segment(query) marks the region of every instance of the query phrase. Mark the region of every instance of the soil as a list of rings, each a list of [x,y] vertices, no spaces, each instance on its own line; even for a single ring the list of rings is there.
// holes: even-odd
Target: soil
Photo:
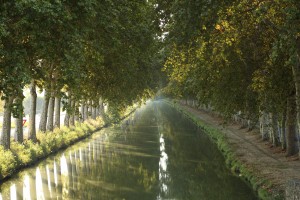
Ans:
[[[300,165],[299,156],[297,155],[290,157],[285,157],[285,152],[281,150],[281,147],[274,147],[269,143],[265,141],[262,141],[258,130],[254,130],[250,131],[246,128],[242,129],[240,124],[232,122],[228,124],[224,125],[224,120],[220,117],[214,114],[209,113],[205,111],[196,109],[183,104],[180,105],[185,109],[189,111],[196,115],[200,120],[208,124],[213,127],[218,129],[225,134],[228,142],[232,148],[232,150],[243,164],[254,171],[256,175],[260,177],[271,181],[274,186],[274,189],[284,190],[286,185],[289,180],[296,179],[300,179]]]

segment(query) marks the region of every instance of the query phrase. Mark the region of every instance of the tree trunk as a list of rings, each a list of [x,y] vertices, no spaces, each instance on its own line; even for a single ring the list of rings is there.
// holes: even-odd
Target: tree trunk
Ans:
[[[75,122],[79,122],[79,104],[77,101],[75,104],[75,119],[74,117]]]
[[[104,108],[104,104],[102,100],[100,102],[100,114],[103,118],[103,116],[105,112]]]
[[[43,132],[46,132],[47,121],[48,113],[48,109],[50,97],[47,89],[45,89],[44,96],[44,102],[41,115],[39,126],[39,130]]]
[[[71,98],[69,93],[68,104],[68,106],[67,107],[65,116],[64,121],[64,125],[68,127],[70,126],[70,112]]]
[[[87,106],[87,110],[88,116],[87,117],[88,119],[91,118],[92,112],[92,106],[90,101]]]
[[[15,123],[16,127],[14,137],[15,141],[21,143],[23,142],[23,104],[22,106],[23,98],[21,97],[19,97],[15,100],[18,101],[15,103],[19,103],[22,108],[22,110],[21,108],[17,114],[17,118],[15,119]]]
[[[293,155],[297,153],[295,140],[296,136],[296,119],[297,115],[295,98],[294,96],[287,98],[287,130],[286,134],[287,148],[286,155],[289,156]]]
[[[56,128],[60,128],[60,111],[61,109],[60,110],[61,105],[60,107],[61,103],[61,97],[55,97],[55,118],[54,127]]]
[[[272,145],[276,147],[279,145],[278,134],[278,126],[277,122],[278,124],[277,116],[275,114],[271,113],[269,114],[270,122],[270,130],[269,128],[270,134],[270,138],[272,142]]]
[[[73,100],[75,99],[71,100],[71,106],[70,121],[70,126],[75,126],[75,100]]]
[[[91,106],[92,115],[92,119],[96,119],[96,108],[95,103],[96,102],[92,101]]]
[[[282,150],[285,150],[286,148],[286,117],[287,113],[285,108],[282,114],[281,121],[280,125],[281,123],[281,146]]]
[[[260,114],[260,120],[259,118],[260,126],[260,132],[262,136],[262,140],[264,141],[268,139],[268,124],[266,119],[267,117],[266,118],[266,113],[263,111],[261,111]]]
[[[10,143],[11,125],[11,111],[13,100],[13,98],[11,97],[7,97],[9,98],[5,100],[4,109],[3,122],[2,129],[1,140],[1,144],[4,148],[5,149],[10,149]]]
[[[84,107],[84,121],[88,119],[88,111],[89,113],[87,102],[85,102]]]
[[[99,104],[96,108],[96,118],[99,117],[100,113],[99,107],[100,108]]]
[[[29,124],[28,139],[33,140],[31,141],[36,142],[37,138],[36,137],[36,105],[37,99],[36,88],[36,84],[34,80],[32,80],[31,83],[30,88],[31,100],[31,104],[29,118]]]
[[[85,112],[85,104],[86,103],[82,102],[81,107],[81,114],[80,119],[81,117],[81,122],[84,122]]]
[[[66,112],[64,120],[64,126],[69,127],[70,126],[69,121],[70,117],[68,113],[69,112]]]
[[[52,92],[49,102],[48,115],[47,130],[49,131],[53,131],[54,125],[53,127],[54,119],[54,112],[55,98]]]
[[[299,49],[298,47],[297,56],[297,63],[294,65],[292,67],[293,74],[295,87],[296,91],[296,110],[297,120],[298,134],[300,133],[300,60]],[[300,156],[300,144],[299,140],[300,138],[298,138],[298,142],[299,154]],[[299,43],[298,39],[297,42],[298,43]],[[299,48],[299,44],[297,44],[298,46]]]

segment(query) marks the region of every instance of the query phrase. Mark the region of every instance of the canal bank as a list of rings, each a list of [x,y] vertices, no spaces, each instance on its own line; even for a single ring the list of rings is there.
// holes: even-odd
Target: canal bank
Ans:
[[[258,193],[259,198],[264,199],[285,199],[285,191],[289,181],[293,179],[300,179],[300,162],[287,159],[282,152],[276,152],[269,147],[266,143],[260,140],[256,131],[248,131],[244,129],[240,129],[240,125],[236,124],[229,124],[225,126],[224,125],[222,118],[180,103],[179,101],[164,101],[184,114],[208,134],[213,141],[217,143],[218,147],[224,156],[225,157],[227,166],[237,175],[249,182],[254,190]]]

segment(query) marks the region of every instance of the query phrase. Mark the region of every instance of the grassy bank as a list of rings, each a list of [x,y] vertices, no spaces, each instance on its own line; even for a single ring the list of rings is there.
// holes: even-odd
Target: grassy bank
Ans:
[[[246,181],[250,183],[254,191],[256,191],[259,198],[267,200],[277,200],[284,199],[284,192],[279,190],[274,189],[273,184],[269,181],[259,175],[259,172],[252,169],[251,166],[247,166],[236,157],[234,151],[228,143],[224,133],[220,130],[200,120],[197,115],[188,111],[183,107],[177,103],[169,100],[170,101],[164,101],[182,113],[189,118],[199,127],[211,138],[213,142],[215,142],[225,158],[226,164],[231,170],[235,174],[242,178]]]
[[[130,115],[138,106],[134,106],[129,108],[117,119],[108,117],[104,117],[104,121],[102,118],[97,118],[96,120],[90,119],[82,123],[78,123],[74,126],[68,127],[63,126],[59,129],[57,128],[52,132],[48,132],[44,133],[40,132],[37,133],[37,138],[38,142],[34,143],[29,140],[25,140],[22,144],[15,142],[11,140],[11,150],[4,150],[2,146],[0,146],[0,181],[8,178],[15,173],[24,168],[30,166],[43,159],[61,150],[66,148],[71,145],[89,136],[93,133],[111,124],[116,123]]]
[[[29,140],[25,140],[22,144],[15,142],[11,140],[11,150],[4,150],[2,146],[0,146],[0,178],[1,180],[11,176],[11,175],[22,168],[29,166],[46,157],[82,139],[85,138],[95,131],[103,126],[104,122],[100,118],[96,120],[89,120],[82,124],[77,123],[76,126],[70,127],[66,127],[64,126],[59,129],[57,128],[52,132],[48,132],[44,133],[40,132],[37,133],[37,138],[38,142],[34,143]]]

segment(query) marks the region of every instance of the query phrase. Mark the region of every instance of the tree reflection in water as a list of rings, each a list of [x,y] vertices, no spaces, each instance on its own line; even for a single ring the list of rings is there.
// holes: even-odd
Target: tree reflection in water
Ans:
[[[187,119],[169,107],[160,103],[152,103],[143,107],[119,126],[114,126],[101,131],[90,138],[71,147],[64,152],[41,162],[36,168],[28,169],[18,175],[19,177],[1,186],[1,193],[0,198],[7,199],[146,199],[226,199],[239,200],[256,199],[248,186],[236,177],[232,176],[228,169],[226,169],[223,157],[205,135],[200,133]]]

